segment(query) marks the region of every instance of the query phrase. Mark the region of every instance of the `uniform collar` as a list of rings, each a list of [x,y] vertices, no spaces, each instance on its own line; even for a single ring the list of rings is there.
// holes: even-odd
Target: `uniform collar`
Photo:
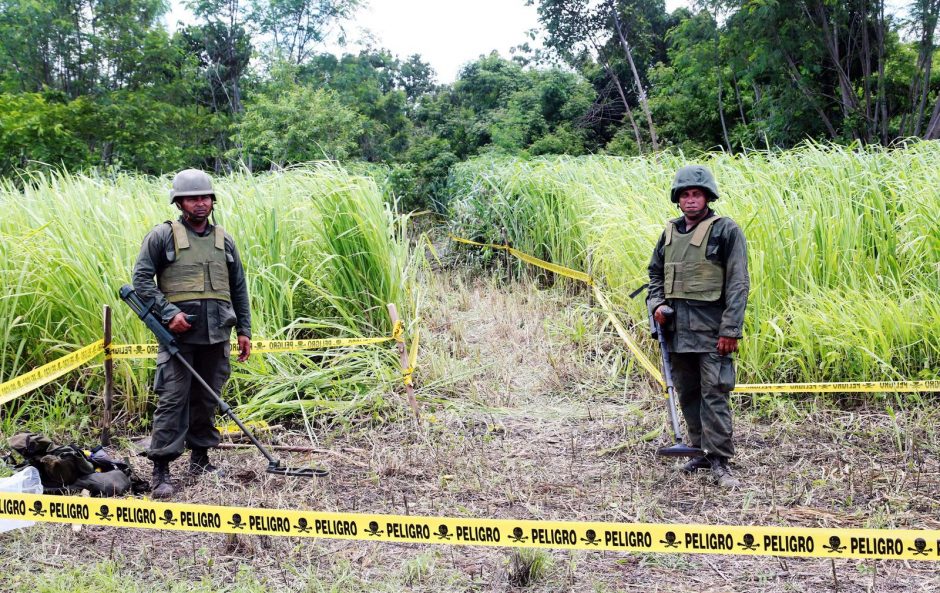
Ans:
[[[181,214],[178,220],[186,228],[191,231],[198,236],[204,237],[210,234],[213,230],[214,226],[211,222],[207,222],[207,226],[204,232],[200,233],[195,231],[191,225],[190,226]]]
[[[674,220],[673,222],[678,232],[683,234],[688,232],[686,229],[686,222],[684,216],[680,216],[680,217]],[[709,207],[708,212],[704,218],[698,223],[699,225],[716,215],[715,211],[710,208]]]

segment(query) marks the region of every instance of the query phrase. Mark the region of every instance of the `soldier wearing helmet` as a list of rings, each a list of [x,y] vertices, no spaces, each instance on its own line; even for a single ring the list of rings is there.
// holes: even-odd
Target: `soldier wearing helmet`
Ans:
[[[741,228],[730,218],[716,214],[710,207],[719,197],[718,187],[711,172],[702,165],[681,167],[674,177],[670,199],[682,211],[682,216],[669,221],[655,248],[648,268],[650,280],[648,305],[656,320],[663,328],[671,356],[673,376],[681,408],[688,427],[690,444],[703,450],[705,455],[691,459],[682,469],[687,473],[710,468],[714,481],[723,487],[735,487],[740,485],[731,473],[728,462],[735,452],[732,437],[732,422],[729,399],[736,380],[733,354],[738,348],[749,290],[746,244]],[[666,304],[675,312],[667,318],[662,308]]]
[[[251,319],[245,273],[234,240],[221,227],[211,223],[216,196],[209,176],[201,170],[188,169],[176,174],[169,199],[180,211],[180,218],[157,225],[145,237],[133,271],[133,286],[142,299],[155,299],[163,321],[176,336],[183,356],[216,392],[220,392],[230,373],[230,340],[233,326],[238,336],[239,362],[250,356]],[[161,345],[158,353],[154,387],[158,400],[150,446],[146,454],[153,463],[153,498],[169,498],[175,490],[170,480],[169,464],[189,448],[191,452],[189,472],[195,474],[217,471],[209,461],[208,449],[220,444],[220,434],[213,424],[217,403]]]

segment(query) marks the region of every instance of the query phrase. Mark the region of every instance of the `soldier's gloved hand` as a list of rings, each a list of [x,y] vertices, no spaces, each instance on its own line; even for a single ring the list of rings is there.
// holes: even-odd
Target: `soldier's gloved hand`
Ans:
[[[654,319],[661,327],[665,327],[667,320],[666,316],[663,313],[663,308],[667,305],[661,305],[657,307],[653,314]]]
[[[735,352],[738,350],[738,341],[736,338],[724,337],[719,337],[717,348],[719,355],[725,356]]]
[[[191,325],[187,320],[186,313],[180,312],[172,318],[168,326],[173,333],[181,334],[191,329]]]
[[[239,351],[238,362],[244,362],[249,358],[251,350],[251,343],[249,337],[242,335],[238,335],[238,343]]]

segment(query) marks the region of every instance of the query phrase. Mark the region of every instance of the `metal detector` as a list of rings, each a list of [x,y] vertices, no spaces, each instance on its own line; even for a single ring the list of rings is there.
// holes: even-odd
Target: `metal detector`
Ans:
[[[320,477],[328,475],[328,470],[317,468],[292,468],[286,467],[265,448],[240,420],[231,409],[185,359],[174,336],[161,322],[158,314],[155,309],[155,301],[152,299],[146,302],[141,299],[131,285],[123,285],[119,292],[120,298],[130,307],[155,335],[159,343],[188,370],[204,389],[214,397],[221,411],[229,417],[260,451],[268,461],[267,473],[299,477]]]
[[[704,454],[701,449],[684,444],[681,434],[675,402],[676,394],[671,373],[671,362],[669,350],[662,329],[651,312],[649,316],[652,336],[658,340],[660,346],[663,375],[666,385],[668,408],[675,442],[672,446],[662,447],[657,450],[657,455],[672,457],[696,457]],[[665,317],[671,317],[676,312],[670,307],[663,305],[661,309]]]

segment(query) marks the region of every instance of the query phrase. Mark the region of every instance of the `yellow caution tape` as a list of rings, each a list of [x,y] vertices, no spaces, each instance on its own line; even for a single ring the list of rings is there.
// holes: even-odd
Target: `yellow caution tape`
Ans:
[[[940,392],[940,380],[928,380],[924,381],[865,382],[806,383],[752,384],[739,384],[732,390],[736,393],[876,393]]]
[[[338,347],[378,344],[395,339],[392,337],[376,337],[374,338],[338,338],[316,339],[286,340],[264,340],[252,341],[252,353],[268,353],[315,350]],[[117,344],[109,347],[108,351],[114,359],[155,358],[158,351],[158,344]],[[232,356],[238,356],[238,343],[232,341]]]
[[[741,384],[735,387],[734,393],[869,393],[936,392],[940,391],[940,381],[897,381],[893,382],[852,382],[816,383]],[[450,235],[451,240],[471,245],[506,250],[526,262],[581,281],[593,286],[596,297],[611,320],[618,333],[639,362],[661,386],[665,387],[665,382],[658,366],[652,363],[635,341],[626,331],[608,305],[606,299],[588,274],[553,264],[524,253],[506,245],[482,243]]]
[[[640,364],[659,384],[665,388],[665,381],[660,370],[647,356],[624,328],[610,307],[608,302],[599,288],[594,285],[594,293],[599,303],[606,313],[620,336]]]
[[[545,261],[519,251],[511,247],[507,250],[514,256],[528,263],[551,271],[557,274],[581,281],[589,285],[593,285],[593,280],[589,274]]]
[[[224,437],[232,434],[238,434],[242,432],[239,426],[233,423],[228,423],[217,427],[217,429]],[[267,430],[271,427],[266,421],[246,421],[242,423],[249,429],[253,431],[262,431]]]
[[[451,234],[449,237],[452,240],[457,242],[476,246],[496,248],[497,249],[507,249],[509,246],[496,244],[482,243],[457,237]]]
[[[131,499],[95,499],[0,492],[0,519],[168,530],[431,544],[545,548],[635,552],[690,553],[755,556],[777,556],[868,559],[940,560],[940,530],[899,530],[669,524],[645,524],[433,517],[306,511],[171,503]]]
[[[155,358],[159,348],[158,344],[112,344],[106,350],[106,355],[110,355],[112,359],[125,359],[148,358]]]
[[[99,354],[103,352],[108,359],[129,359],[156,358],[160,346],[154,343],[142,344],[111,344],[105,348],[103,339],[15,378],[0,384],[0,405],[42,386],[90,361]],[[252,342],[252,353],[270,353],[315,350],[330,348],[380,344],[392,340],[403,341],[403,326],[400,320],[396,323],[392,336],[386,337],[358,338],[340,338],[285,340],[258,340]],[[238,341],[232,341],[232,356],[238,356]]]
[[[560,275],[593,285],[593,279],[589,274],[546,261],[535,257],[518,250],[507,245],[480,243],[475,241],[459,238],[453,235],[449,235],[451,239],[458,242],[477,246],[488,247],[496,249],[507,250],[511,254],[519,259],[528,263],[548,270]]]
[[[0,384],[0,404],[10,401],[30,391],[40,387],[88,362],[104,351],[104,340],[102,339],[24,374]]]
[[[337,347],[367,345],[380,344],[394,338],[390,337],[375,337],[373,338],[339,338],[296,340],[260,340],[252,343],[252,352],[264,353],[313,350]]]
[[[894,393],[940,392],[940,380],[920,381],[860,382],[804,383],[748,384],[739,384],[732,391],[737,394],[752,393]],[[595,285],[594,290],[596,298],[610,318],[618,333],[639,362],[661,386],[666,386],[661,372],[650,360],[626,331],[610,308],[606,299],[599,288]]]

